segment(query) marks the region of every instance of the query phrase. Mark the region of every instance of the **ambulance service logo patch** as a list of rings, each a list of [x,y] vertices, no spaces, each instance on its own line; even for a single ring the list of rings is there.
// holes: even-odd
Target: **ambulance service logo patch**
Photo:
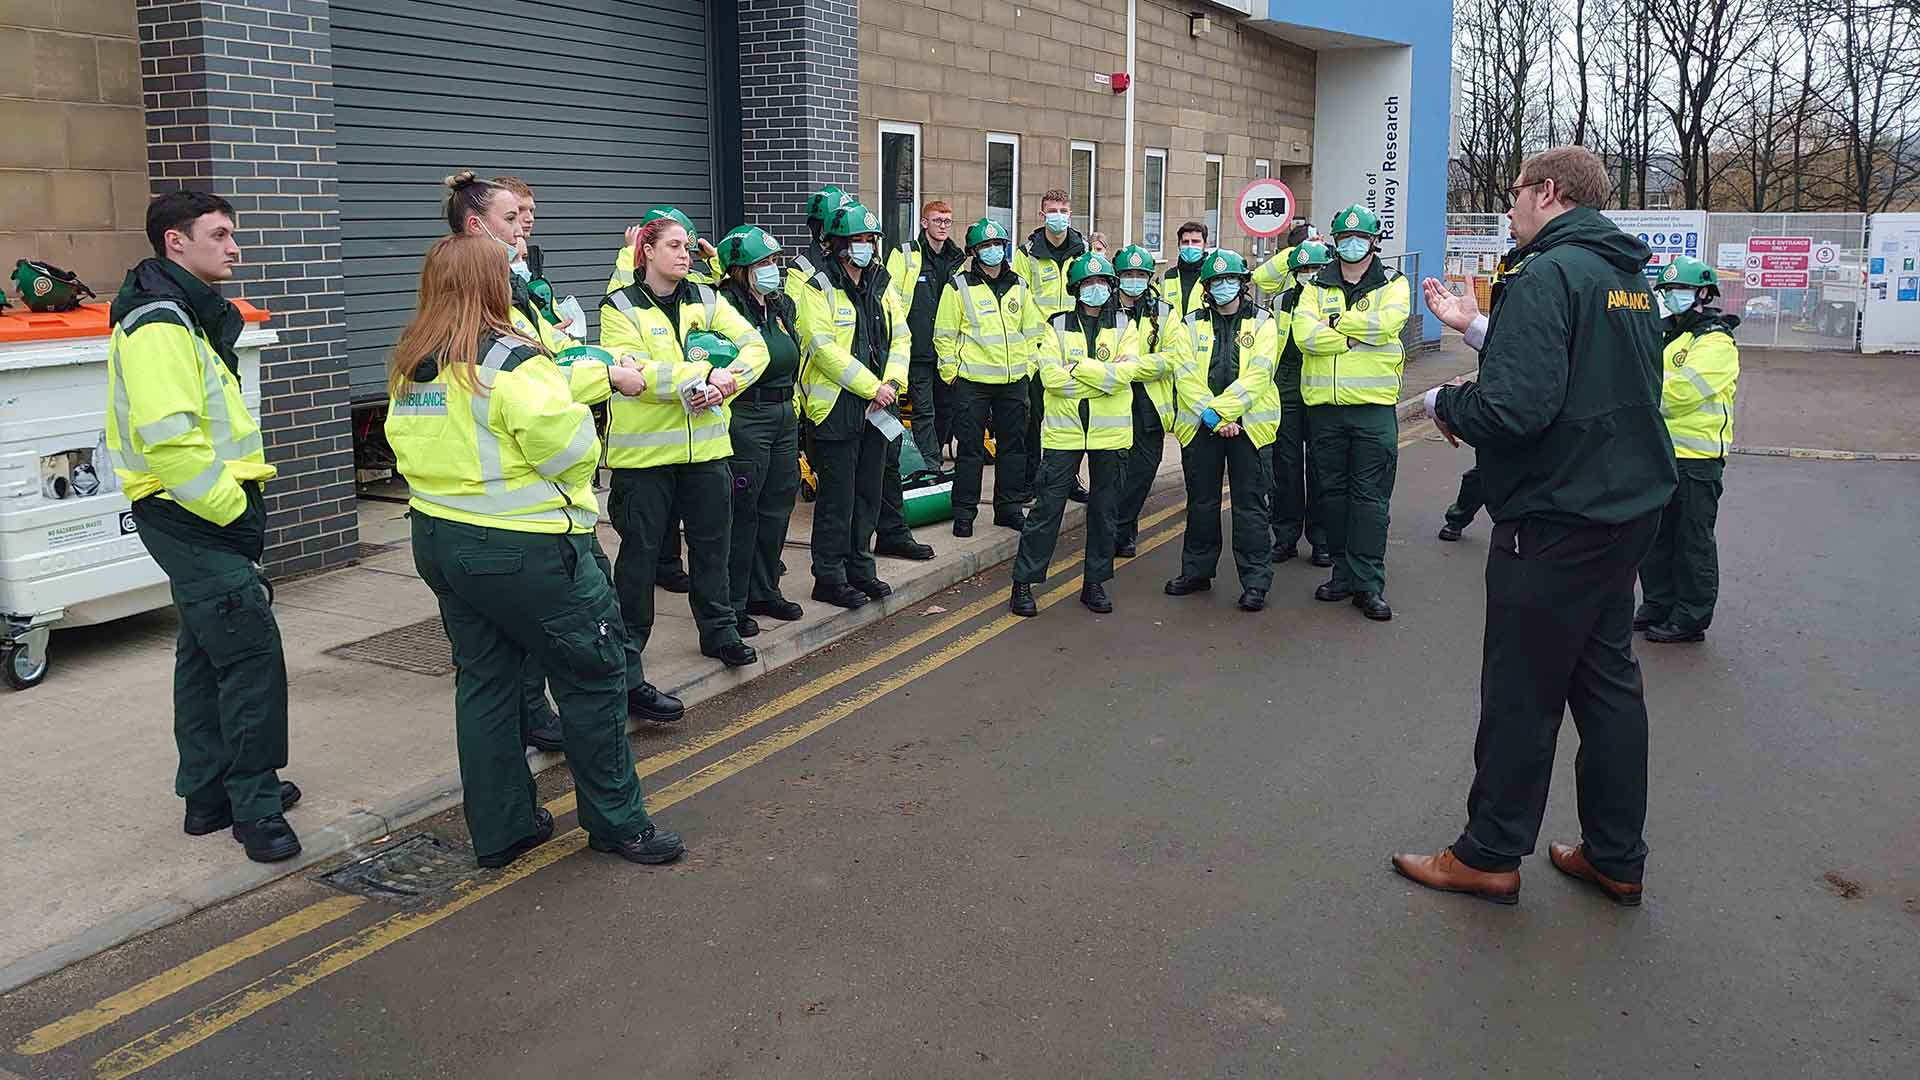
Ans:
[[[1370,301],[1370,297],[1361,297],[1354,306],[1354,310],[1359,311],[1363,311],[1367,310]]]
[[[1020,301],[1017,297],[1009,299],[1006,303],[1006,310],[1012,314],[1017,314],[1020,309]]]
[[[1102,344],[1097,347],[1096,355],[1099,360],[1104,362],[1111,360],[1111,349],[1107,344]]]
[[[1670,264],[1665,271],[1663,275],[1663,280],[1668,281],[1672,281],[1677,279],[1678,270],[1677,265]]]
[[[1359,221],[1357,213],[1350,211],[1346,217],[1345,226],[1351,228],[1357,228]]]
[[[53,283],[51,279],[44,276],[36,278],[33,283],[33,291],[35,295],[44,297],[52,291]]]
[[[1217,273],[1224,272],[1227,265],[1223,257],[1216,257],[1213,266],[1213,270]]]
[[[1673,359],[1673,363],[1675,367],[1682,367],[1686,364],[1688,356],[1688,350],[1682,349],[1676,353]]]
[[[1248,348],[1252,346],[1254,342],[1254,334],[1250,331],[1242,331],[1237,338],[1238,345],[1243,348]]]
[[[879,227],[878,217],[870,212],[864,216],[864,224],[867,229],[871,231],[878,231]]]
[[[707,349],[701,346],[694,346],[687,351],[687,358],[693,362],[703,362],[707,361],[709,354]]]

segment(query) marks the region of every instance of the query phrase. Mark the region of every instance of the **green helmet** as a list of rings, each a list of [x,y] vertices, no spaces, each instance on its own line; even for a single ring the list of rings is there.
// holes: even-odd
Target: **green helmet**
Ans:
[[[870,209],[856,201],[849,201],[834,212],[828,220],[824,235],[829,238],[847,238],[860,235],[877,234],[882,231],[879,217]]]
[[[688,362],[709,364],[717,368],[729,367],[738,356],[738,349],[731,340],[720,334],[700,329],[688,335],[685,346],[685,355]]]
[[[1095,252],[1086,252],[1069,263],[1067,274],[1067,283],[1070,289],[1077,289],[1082,282],[1091,277],[1106,277],[1113,278],[1117,276],[1114,266],[1106,257]]]
[[[698,234],[691,220],[678,208],[662,205],[648,209],[642,216],[640,224],[644,225],[662,218],[668,218],[680,224],[687,230],[689,242],[697,240]]]
[[[554,354],[553,359],[558,366],[569,367],[577,361],[592,361],[607,366],[613,366],[616,362],[612,354],[603,348],[587,345],[577,345]]]
[[[1288,257],[1288,270],[1293,271],[1328,265],[1332,260],[1332,254],[1324,243],[1309,240],[1301,242],[1290,250]]]
[[[1152,273],[1156,267],[1154,256],[1146,249],[1139,245],[1130,245],[1121,249],[1115,256],[1114,262],[1117,272],[1142,271]]]
[[[1242,256],[1236,252],[1225,249],[1214,249],[1206,254],[1198,281],[1204,284],[1218,277],[1233,276],[1246,277],[1249,273],[1246,262]]]
[[[968,228],[966,235],[966,246],[969,251],[985,243],[996,241],[1012,242],[1007,230],[996,221],[983,217]]]
[[[827,185],[812,195],[806,205],[806,217],[809,224],[825,222],[833,212],[856,200],[837,185]]]
[[[722,270],[751,266],[779,253],[782,247],[777,240],[760,228],[749,226],[739,226],[725,235],[717,246],[717,256]]]
[[[1378,216],[1374,212],[1357,203],[1337,213],[1333,219],[1330,234],[1335,237],[1347,233],[1358,233],[1367,235],[1377,240],[1381,234],[1381,228]]]
[[[1714,296],[1719,295],[1717,272],[1705,261],[1693,257],[1678,256],[1659,274],[1655,284],[1655,288],[1682,287],[1711,289]]]
[[[93,291],[70,272],[48,264],[26,259],[19,259],[12,277],[21,298],[31,311],[40,313],[72,311],[80,306],[82,298],[93,299],[95,295]]]

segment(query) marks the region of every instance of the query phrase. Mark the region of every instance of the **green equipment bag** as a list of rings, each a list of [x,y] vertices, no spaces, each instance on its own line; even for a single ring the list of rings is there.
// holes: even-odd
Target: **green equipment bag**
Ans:
[[[95,293],[72,273],[51,265],[21,258],[17,262],[12,278],[22,300],[30,310],[41,313],[70,311],[79,307],[83,299],[95,299]]]
[[[900,462],[899,466],[902,484],[903,515],[909,526],[917,527],[951,519],[952,475],[941,472],[937,467],[930,467],[918,450],[911,437],[901,439]]]

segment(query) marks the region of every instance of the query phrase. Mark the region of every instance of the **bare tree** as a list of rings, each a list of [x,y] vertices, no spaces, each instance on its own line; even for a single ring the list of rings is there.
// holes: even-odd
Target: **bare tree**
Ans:
[[[1730,103],[1718,93],[1737,59],[1749,53],[1767,26],[1753,0],[1652,0],[1650,12],[1672,83],[1671,91],[1660,95],[1660,107],[1672,124],[1677,151],[1678,179],[1688,207],[1709,210],[1714,170],[1713,143]]]
[[[1837,78],[1829,103],[1837,116],[1846,165],[1845,179],[1850,209],[1864,213],[1885,211],[1920,179],[1920,40],[1920,12],[1909,0],[1828,0],[1833,22],[1826,37],[1828,62]]]

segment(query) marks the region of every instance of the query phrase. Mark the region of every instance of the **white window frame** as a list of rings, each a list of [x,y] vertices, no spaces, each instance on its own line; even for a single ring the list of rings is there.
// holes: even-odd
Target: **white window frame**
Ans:
[[[1254,179],[1261,179],[1271,178],[1271,163],[1269,159],[1261,158],[1254,159]]]
[[[1074,140],[1070,142],[1069,167],[1069,193],[1073,194],[1071,190],[1073,179],[1074,156],[1081,152],[1088,153],[1089,159],[1087,200],[1084,209],[1087,224],[1081,233],[1090,238],[1092,233],[1097,230],[1096,216],[1097,192],[1098,150],[1097,144],[1086,141]]]
[[[1209,223],[1210,243],[1217,248],[1222,245],[1226,220],[1224,214],[1224,156],[1217,154],[1205,154],[1203,166],[1203,185],[1205,181],[1205,169],[1208,164],[1218,166],[1214,188],[1211,194],[1215,204],[1213,210],[1214,220]],[[1203,205],[1202,222],[1206,221],[1206,209],[1203,193]]]
[[[901,242],[910,244],[916,239],[922,188],[923,134],[919,123],[888,121],[878,121],[878,141],[877,145],[875,183],[871,190],[875,192],[881,205],[875,208],[884,216],[887,194],[885,170],[886,166],[885,141],[887,135],[909,135],[913,140],[911,213],[908,235],[902,237]]]
[[[1013,153],[1011,204],[1009,211],[1011,219],[1008,228],[1010,236],[1019,237],[1018,208],[1020,204],[1021,142],[1019,135],[989,131],[986,135],[986,143],[989,148],[985,165],[985,183],[983,191],[986,196],[986,209],[990,218],[993,207],[991,201],[991,146],[996,145],[1009,145]]]
[[[1161,219],[1160,244],[1150,250],[1157,260],[1163,256],[1166,225],[1167,181],[1168,150],[1162,148],[1146,148],[1144,152],[1142,179],[1143,216],[1142,221],[1142,241],[1146,240],[1145,219],[1147,214],[1157,212]],[[1159,162],[1160,184],[1160,196],[1157,211],[1147,201],[1151,189],[1147,181],[1154,161]]]

